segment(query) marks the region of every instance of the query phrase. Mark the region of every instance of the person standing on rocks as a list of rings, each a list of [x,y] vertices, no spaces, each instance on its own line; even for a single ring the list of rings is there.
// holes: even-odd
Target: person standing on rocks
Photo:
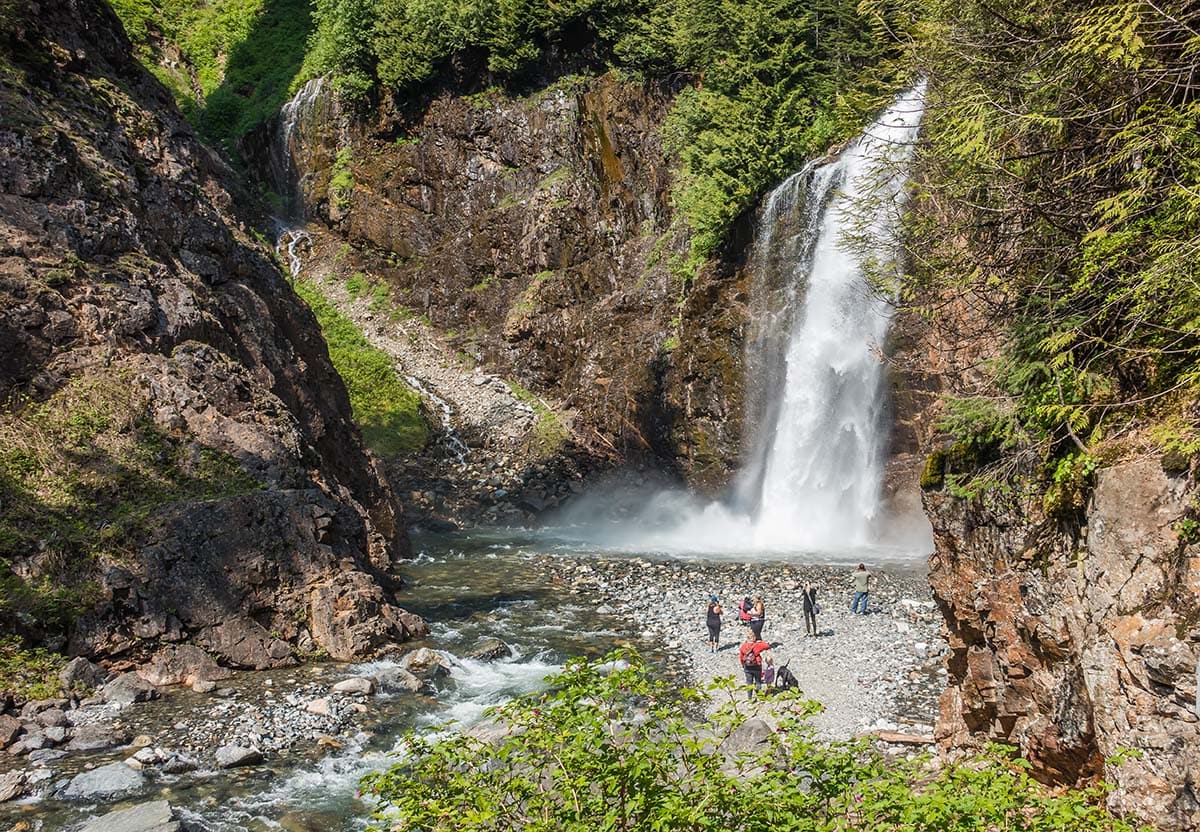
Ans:
[[[749,627],[750,623],[753,606],[752,600],[749,596],[745,596],[741,602],[739,602],[737,607],[739,623],[745,627]]]
[[[751,698],[755,695],[755,691],[761,688],[764,658],[763,654],[769,651],[770,645],[754,635],[752,631],[748,631],[739,651],[739,660],[744,672],[746,685],[752,685]]]
[[[870,574],[863,563],[859,563],[856,569],[851,574],[854,587],[854,593],[851,606],[851,614],[867,615]],[[859,609],[861,601],[861,613]]]
[[[748,624],[753,634],[756,639],[761,639],[762,630],[765,622],[765,606],[761,595],[756,594],[753,598],[753,603]]]
[[[804,636],[817,636],[819,632],[816,617],[820,609],[817,599],[816,587],[810,582],[805,582],[802,591],[802,607],[806,631]]]
[[[711,595],[707,608],[706,620],[708,632],[710,649],[710,653],[715,653],[719,649],[720,633],[722,622],[723,610],[719,602],[717,595]]]

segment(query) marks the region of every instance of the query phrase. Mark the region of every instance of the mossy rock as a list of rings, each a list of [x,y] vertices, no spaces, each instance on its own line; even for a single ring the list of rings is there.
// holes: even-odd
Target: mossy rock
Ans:
[[[920,479],[920,486],[923,491],[938,491],[944,487],[945,481],[947,454],[946,450],[936,450],[927,457]]]

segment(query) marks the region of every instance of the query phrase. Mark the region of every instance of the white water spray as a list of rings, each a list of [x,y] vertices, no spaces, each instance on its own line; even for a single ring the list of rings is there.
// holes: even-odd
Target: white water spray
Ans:
[[[896,228],[922,113],[924,82],[902,95],[835,159],[813,163],[784,182],[767,198],[752,259],[758,313],[747,356],[747,375],[751,396],[745,424],[756,426],[752,445],[730,503],[702,504],[690,495],[667,491],[653,497],[638,519],[602,541],[619,547],[693,554],[768,552],[840,552],[894,542],[886,529],[881,492],[889,429],[883,347],[894,308],[868,278],[867,261],[873,274],[897,270]]]

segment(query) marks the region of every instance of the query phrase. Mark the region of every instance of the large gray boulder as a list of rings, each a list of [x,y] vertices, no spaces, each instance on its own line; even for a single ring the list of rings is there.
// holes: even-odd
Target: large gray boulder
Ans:
[[[413,674],[401,667],[392,667],[378,672],[374,677],[379,689],[385,692],[410,692],[415,693],[420,692],[427,686],[424,682]]]
[[[100,725],[83,725],[74,729],[73,736],[67,747],[67,751],[91,751],[108,749],[125,743],[128,738],[128,734]]]
[[[181,825],[175,818],[174,810],[166,800],[158,800],[111,812],[99,818],[90,821],[80,828],[77,832],[179,832]]]
[[[181,684],[190,686],[199,681],[214,681],[226,679],[234,674],[230,669],[222,667],[203,649],[194,645],[167,645],[157,652],[151,662],[138,669],[137,674],[143,680],[155,686],[164,686]]]
[[[89,690],[101,687],[108,681],[109,673],[105,670],[84,657],[77,657],[69,662],[58,675],[64,690]]]
[[[408,653],[403,656],[400,661],[400,666],[416,677],[425,681],[435,681],[451,674],[451,664],[443,655],[429,648],[422,647]]]
[[[127,796],[137,792],[145,786],[145,779],[141,773],[120,762],[116,762],[76,775],[69,783],[63,793],[64,798],[70,800],[101,800]]]
[[[486,637],[481,639],[465,654],[465,658],[473,659],[481,661],[493,661],[500,658],[505,658],[512,655],[511,648],[501,639],[493,637]]]
[[[135,703],[157,699],[160,695],[156,687],[138,676],[136,672],[128,672],[118,676],[101,689],[101,695],[106,703],[123,706]]]
[[[13,770],[0,775],[0,803],[6,802],[19,796],[24,793],[26,782],[26,777],[25,772],[18,770]]]

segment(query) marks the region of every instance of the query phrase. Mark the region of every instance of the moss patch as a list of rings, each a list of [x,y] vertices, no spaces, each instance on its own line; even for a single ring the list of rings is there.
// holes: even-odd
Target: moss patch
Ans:
[[[7,694],[18,700],[46,699],[56,697],[62,691],[57,676],[66,662],[62,656],[40,649],[24,649],[19,639],[4,636],[0,641],[0,695]]]
[[[534,411],[537,419],[530,436],[531,448],[538,457],[550,457],[563,448],[569,438],[569,432],[555,411],[549,407],[537,396],[515,381],[506,380],[511,392],[517,399],[531,407]]]
[[[293,285],[300,296],[314,312],[326,340],[333,365],[346,384],[354,417],[369,447],[382,455],[392,456],[420,451],[428,443],[430,431],[421,413],[419,396],[401,381],[390,356],[370,344],[353,322],[330,303],[314,283],[298,280]],[[388,302],[386,286],[377,285],[371,288],[373,295],[372,307]]]

